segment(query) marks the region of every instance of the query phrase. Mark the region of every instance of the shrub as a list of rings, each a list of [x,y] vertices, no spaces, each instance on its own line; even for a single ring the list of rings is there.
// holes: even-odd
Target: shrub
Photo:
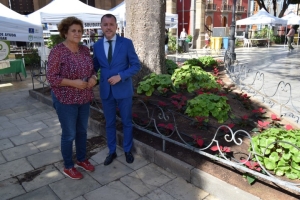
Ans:
[[[47,44],[48,48],[52,48],[56,45],[64,41],[66,39],[61,38],[60,35],[51,35]]]
[[[201,67],[209,67],[218,66],[218,63],[213,57],[209,56],[202,56],[204,57],[199,57],[199,61],[204,65]]]
[[[178,66],[174,61],[167,59],[166,58],[165,63],[166,63],[167,73],[171,75],[174,73],[175,69],[179,68],[178,67]]]

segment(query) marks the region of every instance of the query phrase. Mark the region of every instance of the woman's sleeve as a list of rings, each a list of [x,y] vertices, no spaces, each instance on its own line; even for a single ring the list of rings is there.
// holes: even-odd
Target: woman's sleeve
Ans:
[[[60,53],[58,48],[53,48],[55,49],[52,49],[49,55],[48,59],[48,63],[46,76],[48,81],[52,87],[59,87],[63,79],[61,76],[60,71]]]

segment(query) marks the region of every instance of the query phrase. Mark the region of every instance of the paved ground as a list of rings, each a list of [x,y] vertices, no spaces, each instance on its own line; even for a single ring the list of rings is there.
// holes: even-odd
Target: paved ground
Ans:
[[[32,88],[30,76],[22,82],[14,80],[12,76],[4,76],[0,84],[0,195],[0,199],[16,199],[25,200],[29,199],[46,200],[58,199],[65,200],[71,199],[82,200],[84,199],[89,200],[113,200],[117,199],[124,200],[132,200],[137,199],[141,200],[176,199],[187,199],[191,200],[195,199],[216,200],[217,198],[205,191],[187,182],[183,179],[167,171],[148,161],[139,155],[135,155],[135,160],[133,164],[127,164],[121,148],[117,150],[118,158],[110,166],[104,166],[103,162],[108,151],[105,147],[98,150],[100,151],[89,160],[96,166],[95,172],[87,173],[81,170],[84,175],[83,180],[72,180],[62,174],[62,159],[60,149],[60,139],[61,131],[59,122],[56,114],[53,108],[42,103],[34,99],[29,96],[28,90]],[[32,181],[21,181],[27,178],[25,174],[37,170],[38,175]],[[89,138],[98,135],[89,130],[88,135]]]
[[[127,164],[121,149],[117,152],[119,157],[109,166],[102,165],[107,153],[106,146],[91,158],[91,162],[97,167],[94,173],[83,172],[85,178],[76,182],[62,175],[62,159],[60,151],[60,139],[61,129],[54,109],[30,97],[28,91],[32,86],[30,77],[21,82],[9,76],[4,76],[0,85],[0,193],[0,199],[63,199],[89,200],[96,199],[119,199],[123,200],[136,199],[142,200],[167,199],[185,199],[194,200],[199,199],[212,200],[217,198],[205,191],[188,183],[183,179],[155,165],[139,155],[135,155],[136,161],[132,164]],[[247,63],[251,69],[263,71],[266,75],[267,91],[276,88],[277,83],[283,80],[291,84],[295,88],[299,88],[299,53],[298,48],[291,53],[282,47],[278,46],[269,48],[242,48],[236,49],[237,59],[243,63]],[[39,169],[41,173],[30,181],[21,183],[25,173]],[[293,97],[300,108],[299,94],[293,89]],[[179,58],[190,58],[196,55],[182,54]],[[98,135],[89,130],[88,138]],[[199,56],[209,53],[197,50]],[[236,190],[227,186],[226,192]],[[235,199],[243,199],[237,195]],[[219,55],[213,55],[222,59]],[[221,188],[216,188],[220,192]],[[224,197],[218,199],[228,199]]]

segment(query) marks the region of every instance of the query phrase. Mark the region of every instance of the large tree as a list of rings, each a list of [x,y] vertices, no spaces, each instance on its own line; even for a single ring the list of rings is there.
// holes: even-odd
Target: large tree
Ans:
[[[126,26],[125,33],[127,37],[133,40],[134,45],[142,66],[141,70],[134,78],[134,84],[136,85],[144,76],[150,74],[148,73],[154,72],[158,74],[162,73],[166,73],[165,65],[164,50],[165,26],[165,22],[166,0],[125,0],[126,6]]]
[[[283,1],[283,5],[282,9],[279,14],[278,17],[281,18],[284,14],[290,4],[299,4],[300,2],[300,0],[281,0]],[[255,0],[259,6],[260,9],[263,8],[267,11],[267,9],[265,5],[264,0]],[[272,0],[274,15],[275,17],[277,14],[277,0]]]

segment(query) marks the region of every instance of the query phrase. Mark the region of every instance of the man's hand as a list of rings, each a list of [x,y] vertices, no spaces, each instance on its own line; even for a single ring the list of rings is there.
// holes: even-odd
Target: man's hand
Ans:
[[[108,79],[108,83],[111,85],[114,85],[118,83],[118,81],[119,83],[121,79],[120,75],[114,75],[116,76],[112,76],[112,77]]]

